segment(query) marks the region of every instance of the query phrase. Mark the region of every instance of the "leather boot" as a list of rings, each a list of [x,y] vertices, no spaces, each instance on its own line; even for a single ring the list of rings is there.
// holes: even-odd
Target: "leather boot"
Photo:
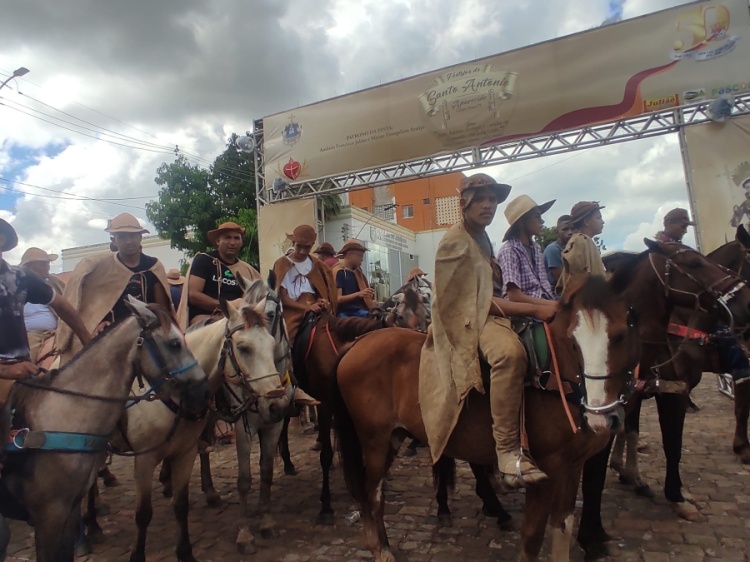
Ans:
[[[539,482],[547,478],[546,474],[542,471],[523,453],[520,443],[520,410],[523,397],[523,378],[510,376],[506,373],[491,373],[490,397],[493,422],[493,435],[495,439],[499,470],[505,484],[510,487],[515,488],[522,487]]]

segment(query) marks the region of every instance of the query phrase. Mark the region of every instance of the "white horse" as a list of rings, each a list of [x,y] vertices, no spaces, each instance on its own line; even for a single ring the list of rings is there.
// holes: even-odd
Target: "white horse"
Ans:
[[[248,396],[228,379],[217,395],[217,417],[234,424],[238,466],[237,486],[242,517],[249,516],[248,499],[252,479],[250,456],[253,436],[257,435],[260,443],[260,490],[258,502],[258,513],[260,517],[260,533],[263,538],[271,538],[276,535],[276,524],[270,513],[272,484],[275,454],[283,428],[288,408],[293,396],[293,389],[289,382],[288,373],[290,366],[290,347],[284,323],[275,277],[271,274],[268,287],[257,281],[246,288],[243,299],[246,306],[263,307],[267,328],[274,340],[274,364],[286,385],[284,397],[282,418],[270,419],[248,406]],[[218,506],[222,502],[213,485],[210,469],[209,453],[201,453],[201,483],[210,506]],[[256,549],[254,536],[247,525],[242,525],[236,540],[239,551],[243,553],[254,553]]]
[[[127,410],[117,444],[121,449],[134,451],[135,463],[137,538],[130,557],[131,562],[146,562],[145,547],[147,529],[152,517],[152,481],[155,467],[163,460],[170,475],[167,494],[174,494],[174,510],[179,529],[179,534],[176,552],[180,562],[194,562],[188,531],[188,485],[197,452],[198,440],[207,422],[207,416],[182,416],[170,402],[158,401],[140,402]],[[264,305],[245,305],[238,309],[222,301],[221,308],[224,318],[216,322],[189,330],[185,337],[188,346],[207,375],[212,392],[216,393],[227,380],[250,398],[251,406],[260,418],[271,421],[283,419],[288,401],[274,364],[274,341],[266,327]]]

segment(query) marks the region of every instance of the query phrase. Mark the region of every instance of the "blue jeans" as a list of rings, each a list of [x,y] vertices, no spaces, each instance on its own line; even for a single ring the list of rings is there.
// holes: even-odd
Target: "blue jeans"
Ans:
[[[355,310],[344,311],[337,313],[337,317],[341,318],[354,317],[367,318],[369,315],[369,311],[365,309],[359,309]]]

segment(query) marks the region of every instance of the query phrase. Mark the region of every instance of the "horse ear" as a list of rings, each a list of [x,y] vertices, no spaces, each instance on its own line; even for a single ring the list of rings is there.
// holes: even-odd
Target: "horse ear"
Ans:
[[[250,283],[250,281],[240,274],[238,273],[236,276],[237,284],[244,293],[247,289]]]
[[[565,308],[571,305],[576,295],[588,281],[590,276],[587,272],[582,274],[574,274],[568,281],[559,302],[561,307]]]
[[[267,279],[267,283],[268,287],[272,290],[276,290],[277,280],[276,274],[273,270],[269,270],[268,276]]]
[[[247,304],[254,306],[266,297],[267,293],[267,289],[265,283],[259,279],[251,282],[247,282],[244,292],[243,299]]]
[[[145,326],[154,322],[157,318],[155,314],[151,311],[145,303],[136,299],[129,294],[124,304],[131,310],[141,326]]]
[[[737,228],[736,233],[735,240],[739,243],[746,249],[750,249],[750,233],[748,233],[744,225],[740,224]]]
[[[228,302],[225,298],[219,298],[219,307],[223,315],[226,319],[230,319],[233,311],[235,310],[234,307],[230,306]]]
[[[652,240],[648,238],[643,238],[644,243],[650,251],[664,253],[662,246],[658,241]]]

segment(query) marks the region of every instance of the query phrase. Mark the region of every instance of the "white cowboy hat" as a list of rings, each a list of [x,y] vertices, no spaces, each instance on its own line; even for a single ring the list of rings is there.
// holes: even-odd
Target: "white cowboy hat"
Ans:
[[[509,225],[509,227],[504,236],[502,241],[506,241],[511,236],[511,232],[514,226],[523,216],[532,211],[538,209],[539,214],[543,214],[554,204],[556,200],[552,200],[539,205],[530,197],[524,194],[517,197],[510,202],[504,210],[504,214]]]

